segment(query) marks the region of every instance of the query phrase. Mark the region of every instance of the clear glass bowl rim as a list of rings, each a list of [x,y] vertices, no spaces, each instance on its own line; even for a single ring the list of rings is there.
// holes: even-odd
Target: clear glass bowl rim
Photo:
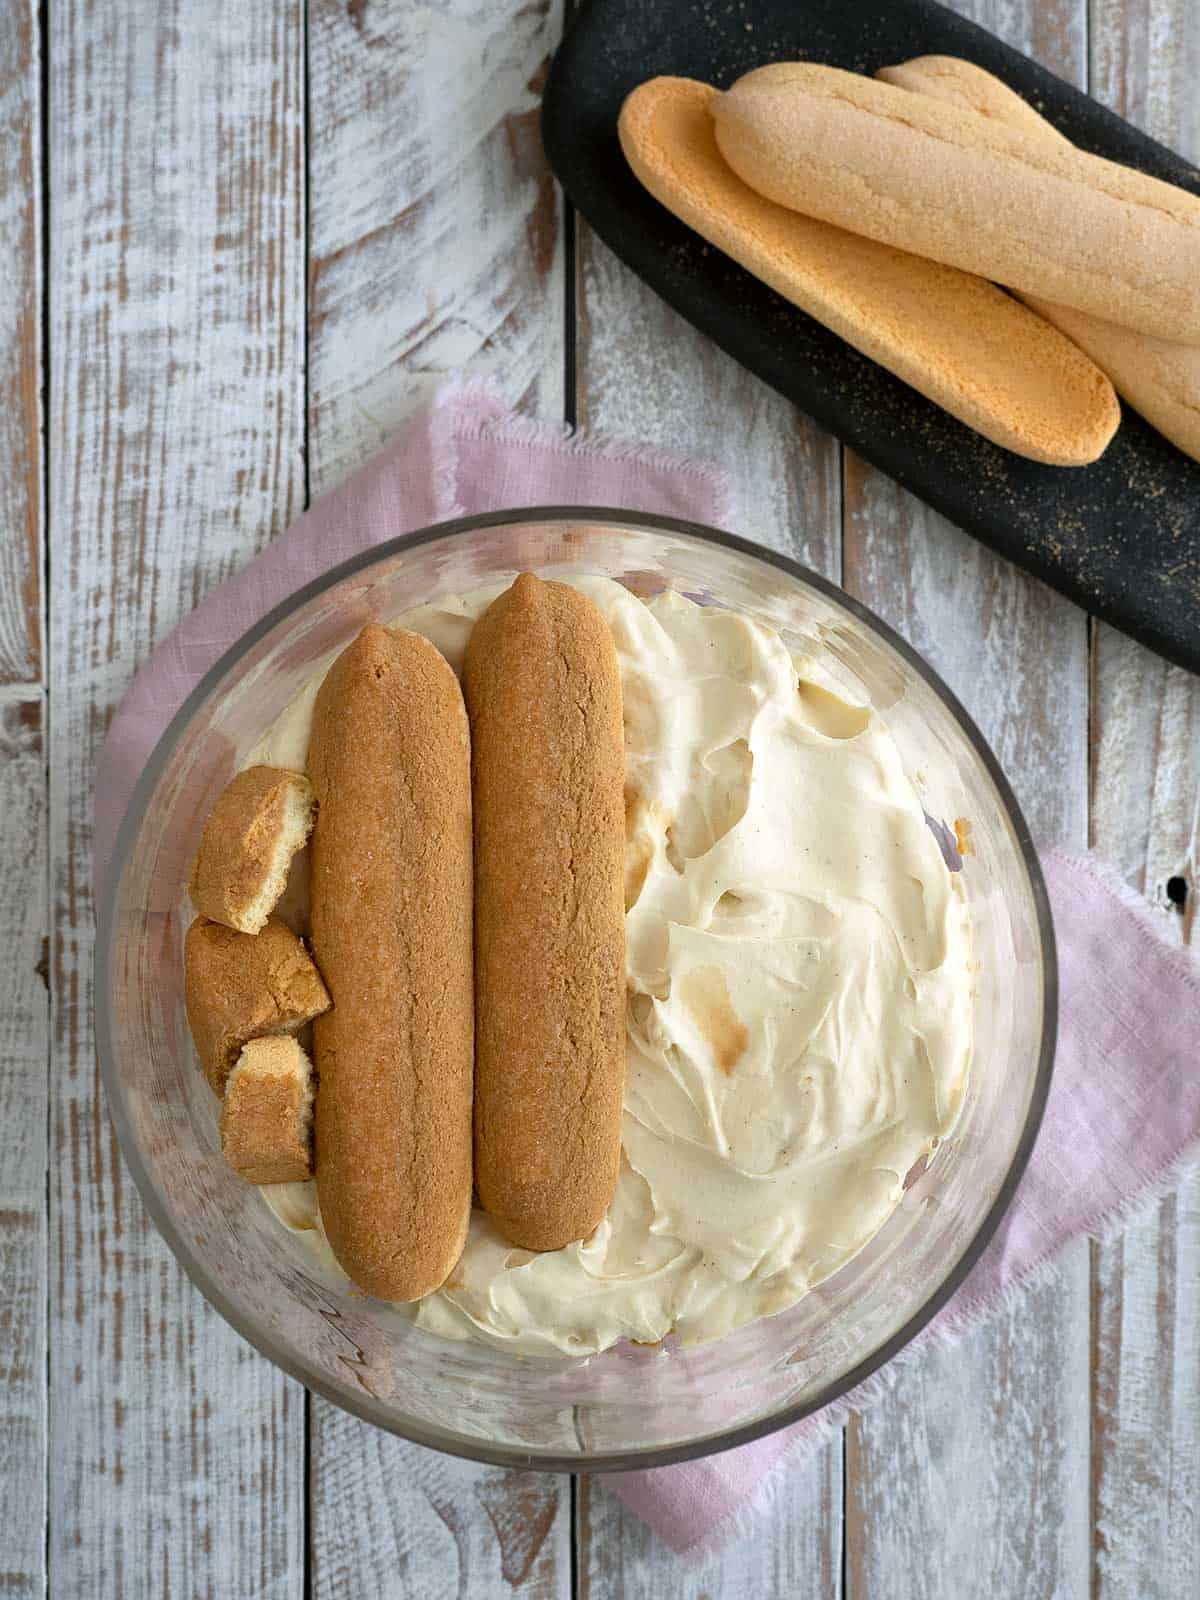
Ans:
[[[193,1284],[234,1330],[284,1372],[334,1405],[387,1432],[448,1454],[498,1466],[564,1472],[610,1472],[647,1469],[689,1460],[746,1444],[798,1421],[843,1398],[909,1344],[956,1292],[986,1248],[1011,1204],[1034,1147],[1048,1097],[1056,1048],[1058,975],[1053,923],[1044,879],[1030,830],[1005,775],[972,717],[931,666],[887,623],[832,581],[787,556],[726,531],[674,517],[598,506],[535,506],[450,519],[369,547],[300,588],[273,608],[224,653],[189,694],[156,745],[133,791],[98,897],[94,976],[97,1054],[109,1108],[123,1157],[152,1221]],[[946,705],[994,784],[1014,836],[1034,905],[1042,959],[1043,1015],[1035,1080],[1025,1124],[997,1196],[961,1257],[911,1318],[890,1339],[819,1394],[731,1428],[668,1447],[571,1454],[492,1443],[397,1416],[367,1395],[336,1390],[316,1367],[277,1346],[231,1303],[210,1275],[205,1263],[177,1232],[144,1165],[126,1108],[117,1055],[109,973],[116,939],[115,892],[139,836],[149,798],[200,704],[237,661],[290,614],[336,585],[374,565],[424,545],[470,535],[485,528],[549,523],[649,530],[678,534],[741,553],[805,584],[852,615],[900,655]]]

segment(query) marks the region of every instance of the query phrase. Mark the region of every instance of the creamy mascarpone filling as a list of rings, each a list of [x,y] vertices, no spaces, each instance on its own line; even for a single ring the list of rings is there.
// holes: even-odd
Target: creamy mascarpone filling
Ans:
[[[609,618],[621,663],[626,723],[627,1074],[621,1175],[610,1211],[589,1241],[541,1255],[511,1248],[476,1210],[464,1254],[447,1285],[415,1308],[418,1325],[450,1337],[478,1336],[527,1353],[586,1355],[626,1338],[654,1342],[674,1330],[686,1343],[709,1339],[792,1304],[861,1249],[898,1205],[906,1172],[953,1127],[965,1088],[972,1034],[969,918],[959,879],[948,871],[891,735],[874,712],[838,697],[812,661],[795,662],[777,634],[741,615],[664,592],[646,604],[607,579],[575,579]],[[410,613],[397,623],[429,636],[458,670],[472,623],[503,585]],[[318,674],[246,758],[303,770]],[[263,1190],[277,1214],[321,1247],[314,1184]]]

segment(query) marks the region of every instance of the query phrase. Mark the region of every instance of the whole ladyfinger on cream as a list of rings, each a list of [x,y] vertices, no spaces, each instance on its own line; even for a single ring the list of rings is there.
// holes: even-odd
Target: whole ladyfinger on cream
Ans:
[[[458,681],[439,651],[423,637],[370,624],[337,659],[316,695],[307,766],[318,800],[310,874],[312,946],[334,1004],[313,1029],[318,1083],[315,1135],[317,1191],[324,1230],[337,1259],[359,1287],[387,1301],[414,1301],[442,1285],[463,1250],[471,1206],[473,1025],[471,788],[468,724]]]
[[[1097,460],[1119,423],[1119,407],[1110,382],[1067,338],[990,282],[802,215],[764,198],[732,172],[717,148],[710,111],[718,91],[695,80],[661,77],[635,88],[622,107],[618,128],[624,155],[643,186],[687,225],[859,350],[992,442],[1034,460],[1068,467]]]
[[[838,69],[805,63],[780,63],[750,72],[713,103],[716,133],[723,156],[742,179],[768,198],[810,216],[1160,338],[1200,344],[1200,199],[1174,186],[1063,144],[1052,146],[1038,137],[964,107]]]
[[[1155,338],[1029,294],[1025,303],[1072,340],[1109,376],[1120,395],[1180,450],[1200,461],[1200,347]],[[984,116],[1021,129],[1048,144],[1068,145],[1069,141],[1018,94],[986,70],[959,58],[930,56],[879,70],[878,77],[899,87],[964,106]]]
[[[600,611],[579,591],[524,574],[490,606],[469,637],[463,681],[472,726],[476,921],[476,1019],[475,1167],[479,1199],[507,1240],[530,1250],[552,1250],[590,1235],[608,1208],[619,1171],[624,1070],[624,750],[620,675],[612,635]]]

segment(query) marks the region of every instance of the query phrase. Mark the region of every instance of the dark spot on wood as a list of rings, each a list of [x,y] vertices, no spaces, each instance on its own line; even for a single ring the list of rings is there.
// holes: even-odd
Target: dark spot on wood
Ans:
[[[540,102],[542,97],[549,72],[550,58],[546,57],[538,66],[527,83],[527,91]]]
[[[355,30],[361,34],[364,30],[364,23],[368,0],[347,0],[347,16]]]
[[[513,1590],[521,1589],[528,1579],[555,1521],[559,1506],[558,1491],[516,1473],[483,1480],[476,1489],[476,1493],[496,1533],[503,1577]]]
[[[1178,875],[1174,875],[1168,879],[1165,887],[1167,899],[1171,906],[1181,912],[1185,911],[1188,895],[1188,885],[1185,877]]]
[[[31,1594],[35,1592],[35,1580],[32,1572],[23,1572],[10,1570],[0,1571],[0,1593]]]
[[[538,185],[537,198],[526,219],[526,235],[535,271],[540,279],[547,278],[552,267],[558,238],[558,201],[553,179],[548,176]]]
[[[41,943],[41,952],[35,967],[35,972],[45,988],[49,991],[49,940],[47,936],[43,936]]]

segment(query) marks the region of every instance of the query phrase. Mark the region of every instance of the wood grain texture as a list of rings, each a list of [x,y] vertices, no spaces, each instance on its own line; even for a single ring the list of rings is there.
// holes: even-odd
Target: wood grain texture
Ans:
[[[538,124],[541,86],[561,28],[561,0],[447,0],[439,4],[389,0],[311,0],[308,13],[311,98],[309,314],[310,319],[309,444],[313,485],[329,486],[380,446],[441,376],[460,369],[497,372],[511,398],[552,417],[562,414],[562,236],[560,199],[541,152]]]
[[[1086,1478],[1089,1430],[1087,1245],[1069,1250],[1056,1279],[949,1351],[931,1351],[900,1377],[894,1402],[851,1423],[847,1448],[848,1593],[878,1600],[915,1594],[966,1600],[974,1596],[1083,1596],[1089,1580],[1089,1507]],[[845,581],[931,660],[975,716],[1009,776],[1037,838],[1081,845],[1087,840],[1087,635],[1084,614],[961,534],[857,460],[847,460]],[[952,0],[955,9],[971,16],[1070,80],[1084,81],[1085,16],[1081,0]]]
[[[734,499],[726,520],[733,529],[837,579],[840,575],[841,447],[779,395],[744,370],[655,295],[578,220],[576,417],[581,427],[699,457],[728,471]]]
[[[1092,1592],[1096,1600],[1160,1600],[1200,1592],[1200,1225],[1200,1176],[1193,1175],[1116,1239],[1092,1246],[1093,1343]],[[1128,639],[1100,626],[1093,643],[1092,841],[1098,851],[1159,909],[1163,934],[1195,946],[1196,907],[1200,897],[1200,680],[1165,664]],[[1092,92],[1098,99],[1195,161],[1200,158],[1200,13],[1186,0],[1126,0],[1092,7]],[[1168,893],[1168,885],[1187,896],[1181,908]]]
[[[0,983],[0,1125],[5,1133],[0,1165],[0,1465],[0,1594],[38,1597],[46,1592],[45,1553],[47,1414],[46,1371],[46,1119],[49,1010],[45,963],[47,912],[44,704],[41,685],[0,687],[0,816],[10,820],[0,836],[0,938],[5,954]]]
[[[880,1600],[1004,1595],[1005,1600],[1082,1600],[1088,1591],[1087,1246],[1071,1252],[1056,1277],[959,1344],[923,1355],[915,1366],[899,1374],[889,1402],[852,1423],[847,1430],[847,1595]]]
[[[302,241],[303,9],[300,0],[131,1],[116,7],[61,0],[49,8],[50,374],[49,418],[52,941],[50,1594],[300,1597],[304,1587],[303,1391],[246,1346],[190,1286],[148,1221],[123,1166],[98,1084],[92,1030],[91,788],[95,755],[112,706],[145,653],[202,594],[287,522],[302,499],[303,245]]]
[[[776,1498],[755,1524],[703,1563],[681,1560],[615,1497],[602,1476],[581,1479],[578,1486],[577,1523],[579,1600],[772,1600],[776,1597],[805,1596],[805,1600],[831,1600],[841,1594],[841,1512],[842,1454],[839,1442],[787,1468]]]
[[[46,1206],[49,1004],[46,967],[47,908],[45,722],[41,616],[43,555],[41,262],[42,234],[40,43],[36,6],[29,0],[0,0],[0,383],[5,403],[0,409],[0,818],[0,938],[6,955],[0,975],[0,1122],[5,1134],[0,1166],[0,1283],[0,1591],[19,1597],[46,1594],[45,1544],[47,1419]]]
[[[578,227],[577,342],[577,417],[581,426],[715,461],[729,471],[734,499],[725,520],[731,528],[838,578],[840,571],[840,446],[704,338],[619,262],[580,220]],[[577,1563],[582,1594],[593,1600],[615,1600],[619,1597],[760,1596],[801,1592],[824,1599],[841,1591],[842,1450],[840,1437],[795,1471],[777,1507],[752,1533],[728,1546],[715,1561],[699,1569],[679,1560],[597,1479],[580,1483],[577,1528]]]
[[[375,1594],[399,1600],[561,1600],[570,1595],[570,1526],[568,1480],[559,1476],[479,1467],[393,1438],[324,1403],[314,1403],[311,1449],[314,1466],[311,1539],[313,1556],[312,1591],[315,1600],[355,1600]]]
[[[42,226],[40,53],[37,5],[31,0],[0,0],[0,391],[5,399],[0,411],[0,684],[34,682],[41,674],[42,472],[41,392]]]
[[[1092,1593],[1099,1600],[1171,1600],[1200,1593],[1200,1313],[1200,1177],[1193,1173],[1171,1196],[1134,1221],[1119,1238],[1092,1247],[1094,1420],[1092,1468],[1093,1564]]]
[[[512,397],[547,417],[563,406],[563,260],[559,203],[536,144],[537,95],[560,23],[558,0],[309,0],[311,149],[310,364],[305,388],[304,1],[51,1],[48,195],[39,195],[38,9],[31,0],[0,0],[0,541],[0,927],[10,931],[0,1007],[0,1266],[0,1589],[8,1594],[302,1595],[308,1488],[314,1596],[568,1596],[573,1585],[567,1480],[474,1467],[395,1441],[314,1400],[309,1484],[305,1485],[304,1394],[243,1345],[189,1287],[143,1215],[99,1097],[91,1031],[90,786],[96,748],[132,667],[193,603],[302,507],[306,406],[314,494],[368,456],[446,370],[497,370]],[[595,1479],[578,1485],[577,1591],[592,1600],[840,1594],[845,1488],[847,1592],[861,1596],[1056,1596],[1165,1600],[1200,1591],[1200,1180],[1194,1177],[1111,1244],[1071,1252],[1061,1276],[967,1343],[897,1375],[896,1399],[849,1429],[846,1474],[839,1445],[790,1470],[773,1515],[701,1568],[681,1563]],[[1096,628],[1088,730],[1085,620],[852,460],[845,474],[847,581],[937,663],[985,727],[1039,834],[1082,843],[1087,825],[1090,730],[1092,842],[1156,903],[1175,938],[1192,938],[1199,895],[1200,688],[1125,639]],[[837,576],[843,488],[838,447],[674,316],[580,228],[577,414],[588,425],[723,461],[739,485],[729,524]],[[1187,0],[1096,0],[1090,30],[1093,93],[1195,159],[1200,153],[1200,16]],[[1084,0],[959,0],[959,7],[1081,82]],[[42,677],[39,204],[50,204],[48,719]],[[49,1536],[45,1524],[47,1290],[50,1348]],[[1186,913],[1167,910],[1167,882],[1184,879]]]
[[[563,414],[563,259],[560,203],[540,149],[537,122],[541,84],[562,24],[558,1],[471,0],[415,5],[403,0],[310,0],[309,460],[314,498],[371,455],[441,377],[454,370],[493,371],[510,399],[546,417]],[[373,1431],[315,1398],[311,1401],[311,1571],[314,1596],[394,1597],[568,1596],[571,1588],[569,1478],[507,1472],[445,1457]]]

